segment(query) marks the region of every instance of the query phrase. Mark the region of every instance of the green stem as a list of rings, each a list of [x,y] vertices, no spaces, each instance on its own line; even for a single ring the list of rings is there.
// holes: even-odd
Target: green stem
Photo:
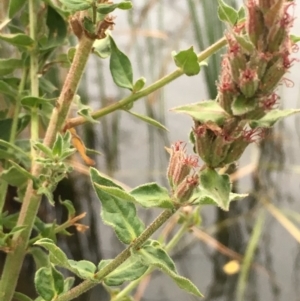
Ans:
[[[254,226],[251,237],[246,249],[245,255],[242,263],[237,286],[236,300],[241,301],[245,300],[244,295],[245,295],[245,291],[248,283],[247,282],[252,261],[253,261],[260,237],[262,232],[264,220],[264,213],[265,212],[261,211],[258,216],[256,220],[255,226]]]
[[[21,107],[21,94],[24,89],[27,73],[28,72],[24,71],[18,88],[18,97],[16,98],[16,102],[12,124],[9,141],[10,144],[14,144],[17,132],[17,129],[19,114]],[[5,181],[1,181],[0,186],[0,214],[2,211],[4,206],[7,193],[8,185],[9,184]],[[4,168],[5,170],[9,166],[6,161]]]
[[[40,96],[39,95],[38,68],[38,60],[37,49],[35,46],[30,55],[30,76],[31,92],[31,96],[36,97]],[[31,109],[31,151],[32,161],[33,163],[36,157],[36,152],[33,146],[34,142],[38,141],[39,137],[39,123],[38,108],[35,107]],[[36,42],[36,24],[37,8],[38,6],[36,0],[29,0],[28,4],[29,6],[29,17],[30,37]]]
[[[126,296],[134,289],[138,286],[140,282],[150,274],[152,273],[155,268],[152,268],[152,267],[147,270],[145,274],[143,275],[138,279],[134,281],[133,281],[122,290],[115,296],[113,297],[112,301],[117,301],[121,300]],[[168,252],[172,250],[178,243],[186,232],[188,227],[186,223],[185,222],[173,237],[170,242],[166,245],[165,250]]]
[[[148,95],[162,87],[173,81],[184,74],[182,69],[179,68],[171,73],[160,79],[154,83],[138,92],[131,95],[113,104],[96,111],[91,114],[94,119],[97,119],[109,114],[119,109],[121,109],[125,106],[139,99]],[[198,55],[198,61],[201,62],[208,58],[217,51],[227,44],[226,39],[227,38],[223,38],[218,41],[209,47]],[[85,123],[86,119],[82,117],[76,117],[69,120],[68,121],[65,128],[71,128]]]
[[[89,280],[85,280],[80,284],[69,291],[57,297],[56,301],[68,301],[74,299],[95,286],[101,282],[105,277],[113,271],[130,257],[132,251],[137,250],[149,239],[151,235],[175,213],[179,207],[174,210],[166,210],[161,213],[147,228],[141,235],[137,238],[124,250],[112,261],[105,267],[95,274],[94,278],[98,280],[98,282],[93,281]]]
[[[23,231],[14,235],[11,244],[12,250],[7,255],[0,282],[0,301],[11,301],[16,285],[23,261],[36,214],[37,214],[41,199],[41,195],[38,195],[36,190],[34,189],[31,181],[29,181],[22,205],[17,225],[25,227]],[[46,133],[43,144],[51,148],[59,131],[60,131],[65,121],[74,96],[76,92],[94,41],[87,37],[82,36],[80,40],[71,66],[65,81],[60,95],[58,99],[57,104],[53,111]],[[32,169],[32,175],[38,178],[43,168],[35,162]],[[41,152],[38,156],[44,156]]]

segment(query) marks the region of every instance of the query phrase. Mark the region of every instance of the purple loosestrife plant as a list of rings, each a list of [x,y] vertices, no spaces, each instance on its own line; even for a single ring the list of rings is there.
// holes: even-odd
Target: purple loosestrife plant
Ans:
[[[9,49],[14,49],[14,58],[0,59],[0,90],[9,110],[0,110],[0,126],[6,129],[4,134],[0,132],[1,167],[0,196],[0,250],[7,253],[0,281],[0,301],[9,301],[13,299],[34,301],[29,297],[15,291],[25,255],[30,253],[38,263],[34,283],[39,300],[52,301],[68,301],[76,298],[95,286],[104,283],[114,301],[129,299],[128,294],[142,278],[156,268],[166,273],[182,289],[199,297],[203,296],[192,282],[178,274],[174,262],[167,253],[190,227],[197,225],[200,219],[197,205],[212,204],[228,211],[231,201],[240,199],[245,196],[232,193],[229,175],[220,173],[219,169],[239,159],[249,144],[262,138],[266,128],[271,127],[276,121],[298,111],[277,109],[279,98],[274,89],[282,82],[292,83],[283,77],[295,61],[290,54],[298,48],[288,34],[294,20],[290,13],[294,4],[281,0],[250,0],[246,2],[246,18],[242,17],[244,10],[237,11],[220,0],[218,13],[221,20],[227,23],[229,27],[224,37],[197,55],[191,47],[173,55],[177,69],[144,88],[146,82],[143,77],[135,80],[130,60],[117,46],[111,32],[117,23],[111,13],[117,9],[126,10],[132,8],[132,1],[84,0],[66,0],[52,1],[32,0],[26,1],[10,0],[7,14],[10,18],[0,24],[1,31],[4,27],[9,33],[0,33],[0,40],[11,45]],[[53,192],[58,183],[72,171],[68,158],[78,151],[87,164],[92,163],[86,155],[86,148],[74,128],[88,122],[93,123],[98,119],[118,110],[127,113],[162,130],[167,129],[157,121],[132,111],[133,103],[170,83],[182,75],[193,76],[198,74],[205,60],[227,43],[227,52],[223,57],[217,99],[179,107],[175,111],[189,114],[193,119],[194,125],[190,136],[196,155],[187,155],[184,142],[178,142],[168,150],[170,157],[167,173],[170,190],[155,183],[147,183],[127,191],[115,181],[94,168],[90,168],[89,173],[94,190],[101,204],[101,217],[104,223],[113,228],[117,237],[125,246],[123,251],[113,259],[101,260],[97,265],[87,260],[76,261],[69,259],[56,243],[57,235],[67,235],[69,226],[75,226],[85,214],[76,215],[71,201],[65,199],[59,204],[53,199]],[[109,70],[117,87],[129,90],[128,95],[122,99],[95,111],[79,102],[78,87],[91,52],[99,59],[109,58]],[[50,226],[37,217],[43,195],[54,206],[64,205],[68,211],[68,219],[58,226],[55,221]],[[181,216],[182,226],[167,245],[150,238],[172,215],[183,212]],[[53,84],[44,76],[50,65],[60,61],[64,56],[69,70],[60,92],[53,98]],[[16,220],[3,210],[9,185],[17,187],[21,207]],[[146,226],[137,213],[136,204],[148,208],[159,208],[164,210],[153,222]],[[17,144],[18,135],[30,122],[29,153]],[[79,45],[65,53],[65,47],[61,47],[67,40],[69,22]],[[64,268],[81,279],[81,283],[74,287],[74,277],[65,278],[58,268]],[[19,14],[23,15],[22,22],[17,21],[23,28],[5,26]],[[15,69],[22,69],[21,78],[9,77]],[[69,116],[70,107],[76,107],[79,116],[73,118]],[[40,134],[41,117],[47,129],[44,138]],[[110,288],[123,285],[124,281],[131,281],[122,291]],[[199,166],[199,157],[204,161],[204,166]]]

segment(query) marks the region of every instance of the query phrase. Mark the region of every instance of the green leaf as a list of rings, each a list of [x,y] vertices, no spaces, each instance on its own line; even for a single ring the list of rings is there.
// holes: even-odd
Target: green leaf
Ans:
[[[75,281],[75,277],[69,277],[65,279],[64,282],[64,289],[63,293],[65,293],[69,291],[73,286]]]
[[[22,68],[23,64],[23,61],[18,59],[12,59],[14,58],[8,59],[1,59],[0,57],[0,76],[2,75],[6,75],[12,73],[15,69],[19,69]]]
[[[98,39],[94,42],[93,47],[93,53],[103,59],[104,59],[110,56],[111,54],[111,47],[110,38],[108,34],[105,35],[107,36],[103,39]]]
[[[75,261],[73,260],[68,260],[68,263],[70,267],[71,272],[72,271],[78,276],[83,279],[89,279],[93,280],[94,279],[94,275],[96,271],[96,267],[93,263],[86,260]]]
[[[136,201],[135,198],[122,189],[115,187],[100,185],[96,183],[93,184],[98,188],[96,189],[98,189],[114,197],[121,199],[125,201],[132,202],[134,203]]]
[[[133,93],[139,92],[145,85],[146,83],[146,79],[143,77],[139,78],[134,84],[133,89]]]
[[[0,93],[6,95],[14,97],[16,97],[17,93],[17,91],[15,90],[8,84],[4,81],[2,80],[0,80]]]
[[[182,69],[184,73],[188,76],[190,76],[197,75],[200,71],[200,66],[198,60],[197,54],[194,52],[193,47],[190,47],[189,49],[181,51],[177,54],[174,52],[172,53],[176,66]]]
[[[143,223],[138,217],[136,213],[136,209],[134,204],[125,201],[121,198],[109,194],[98,188],[97,184],[103,186],[117,188],[122,191],[123,189],[112,181],[100,175],[100,173],[95,169],[91,167],[90,172],[91,179],[98,197],[102,204],[101,216],[105,224],[109,225],[115,230],[116,234],[121,241],[126,244],[130,243],[142,233],[145,228]]]
[[[59,157],[61,156],[63,152],[63,148],[64,144],[63,139],[60,133],[58,133],[52,149],[52,153],[54,157]]]
[[[53,241],[53,240],[46,238],[42,238],[35,242],[34,245],[38,245],[43,247],[49,251],[50,255],[50,262],[56,265],[57,265],[68,268],[69,267],[68,260],[67,256],[65,254]]]
[[[141,263],[136,257],[132,256],[128,259],[116,269],[107,276],[104,279],[104,283],[108,286],[117,286],[121,285],[126,281],[133,281],[139,278],[147,271],[148,267]],[[98,268],[99,271],[103,268],[113,260],[103,260],[99,263]]]
[[[231,105],[232,111],[234,115],[239,116],[243,115],[256,109],[257,108],[257,104],[258,102],[254,99],[250,98],[250,99],[242,95],[239,95],[232,103]]]
[[[92,112],[92,108],[90,106],[86,105],[81,102],[81,99],[79,95],[75,95],[73,100],[76,105],[77,105],[78,109],[77,114],[85,118],[88,121],[92,123],[99,123],[99,121],[98,121],[92,117],[91,112]]]
[[[73,12],[79,11],[86,10],[92,7],[93,1],[89,0],[59,0],[60,2]]]
[[[158,207],[161,208],[168,208],[172,209],[173,207],[173,203],[170,197],[167,189],[163,187],[161,187],[156,183],[149,183],[136,187],[135,189],[131,190],[130,195],[133,196],[137,203],[146,208]]]
[[[12,153],[16,159],[20,160],[22,163],[26,164],[30,159],[30,155],[29,155],[22,149],[16,145],[8,142],[4,140],[0,139],[0,150],[2,146],[4,148],[5,148],[7,152]]]
[[[211,121],[219,125],[223,124],[228,115],[219,104],[215,101],[211,100],[206,100],[208,101],[203,101],[198,103],[185,105],[171,109],[174,111],[178,113],[184,113],[189,115],[196,120],[200,122],[204,123],[208,121]]]
[[[76,215],[76,211],[74,207],[73,202],[69,201],[71,200],[67,200],[61,201],[60,199],[60,203],[67,209],[68,213],[68,219],[72,219]]]
[[[14,299],[20,301],[32,301],[34,300],[29,297],[21,293],[17,292],[15,292],[13,298]]]
[[[132,67],[131,63],[129,59],[124,53],[119,50],[116,44],[111,36],[109,36],[110,40],[111,47],[110,66],[110,70],[114,81],[117,86],[125,88],[132,90],[133,88],[133,78]]]
[[[127,10],[132,8],[132,4],[131,1],[123,1],[123,2],[112,4],[98,4],[97,7],[97,12],[101,14],[105,15],[110,13],[116,9]]]
[[[231,25],[237,24],[236,23],[237,21],[239,16],[238,12],[232,7],[228,5],[222,0],[218,0],[219,5],[218,8],[218,16],[221,21],[229,23]]]
[[[300,109],[288,109],[284,110],[276,109],[267,113],[265,116],[258,120],[251,120],[250,119],[249,124],[251,128],[255,128],[259,127],[266,128],[272,127],[277,121],[279,121],[284,118],[289,116],[300,112]]]
[[[48,158],[53,158],[52,150],[50,148],[39,142],[35,142],[34,145],[35,148],[41,151],[45,154],[46,154]]]
[[[12,45],[17,46],[29,48],[33,47],[34,43],[34,40],[33,40],[28,36],[24,34],[18,33],[16,34],[0,34],[0,40],[6,41],[7,42]]]
[[[231,185],[230,181],[230,177],[226,174],[222,175],[218,174],[218,172],[213,169],[205,168],[200,174],[200,188],[198,193],[193,194],[193,198],[198,198],[194,203],[203,204],[214,204],[219,206],[222,210],[228,211],[231,199],[230,198]]]
[[[39,80],[39,87],[43,93],[47,93],[51,94],[56,91],[58,90],[56,86],[54,86],[52,82],[48,80],[44,77],[40,77]]]
[[[245,6],[241,6],[239,10],[238,11],[238,21],[242,21],[241,20],[245,19],[246,15],[246,13]]]
[[[203,296],[192,282],[186,278],[178,275],[175,267],[174,263],[167,253],[159,245],[153,246],[155,245],[146,245],[138,251],[134,255],[139,257],[139,258],[143,264],[161,269],[164,272],[173,279],[176,284],[182,289],[196,296],[201,297]]]
[[[230,198],[230,202],[233,201],[237,201],[242,200],[249,196],[249,194],[244,194],[230,193],[230,197],[228,198]]]
[[[127,110],[124,111],[126,112],[145,122],[160,129],[168,131],[168,129],[163,125],[159,122],[152,118],[148,116],[143,115]]]
[[[300,36],[297,36],[292,34],[291,33],[290,38],[293,43],[298,43],[300,40]]]
[[[46,301],[52,301],[58,294],[62,293],[64,284],[64,280],[63,275],[52,267],[43,267],[39,269],[35,275],[35,277],[34,281],[36,289],[39,295]]]
[[[26,184],[28,180],[28,176],[19,171],[15,166],[13,166],[8,169],[4,170],[0,175],[1,175],[1,179],[5,181],[10,185],[16,187],[20,187]]]
[[[22,9],[24,5],[27,1],[25,0],[9,0],[8,11],[8,17],[11,19]]]
[[[45,43],[42,44],[41,50],[45,50],[53,48],[58,46],[64,43],[64,41],[67,35],[67,25],[63,16],[58,12],[57,7],[55,8],[49,5],[47,11],[47,15],[46,24],[48,28],[48,35]]]
[[[30,247],[28,253],[30,253],[32,256],[34,260],[35,264],[35,269],[38,270],[43,267],[47,267],[50,266],[50,262],[49,257],[43,249],[39,247]]]
[[[21,99],[21,104],[25,107],[30,109],[33,108],[38,108],[39,106],[43,106],[43,108],[48,107],[52,109],[53,109],[53,101],[56,99],[47,99],[39,97],[27,96],[26,96]]]

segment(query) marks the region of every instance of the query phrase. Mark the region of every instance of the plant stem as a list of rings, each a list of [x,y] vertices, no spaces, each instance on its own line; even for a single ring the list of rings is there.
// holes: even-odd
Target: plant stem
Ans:
[[[115,296],[114,296],[112,300],[114,301],[118,301],[129,294],[132,290],[138,286],[140,282],[150,274],[152,273],[155,268],[153,267],[152,267],[147,270],[145,274],[144,274],[138,279],[133,281],[122,290]],[[187,225],[185,222],[181,227],[176,233],[168,244],[166,245],[165,250],[168,252],[172,250],[175,247],[186,232],[187,230]]]
[[[18,95],[16,99],[16,102],[12,124],[9,141],[10,144],[14,144],[17,132],[17,129],[19,114],[21,107],[21,94],[24,89],[27,73],[28,72],[24,71],[18,88]],[[7,192],[8,184],[6,181],[1,181],[0,186],[0,213],[2,212],[5,202]],[[7,168],[8,166],[7,162],[6,162],[4,167]]]
[[[177,206],[175,210],[170,210],[168,209],[162,212],[144,231],[141,235],[137,238],[124,250],[112,261],[106,266],[95,274],[94,278],[98,280],[98,282],[93,281],[89,280],[85,280],[80,284],[69,291],[57,297],[56,301],[68,301],[74,299],[88,290],[92,288],[98,284],[109,274],[128,259],[131,255],[131,251],[137,251],[161,225],[165,223],[179,208]]]
[[[21,209],[17,225],[25,227],[23,231],[14,235],[11,243],[12,251],[7,254],[7,255],[0,282],[0,301],[11,301],[16,285],[23,261],[36,214],[40,205],[41,197],[33,187],[32,181],[29,181]],[[44,145],[51,148],[58,132],[60,131],[65,121],[74,96],[76,92],[90,52],[94,41],[88,37],[82,36],[77,49],[71,66],[65,81],[60,95],[58,99],[57,104],[53,111],[44,140]],[[43,168],[35,162],[32,169],[32,175],[38,178]],[[41,152],[38,156],[44,156]]]
[[[40,96],[39,95],[38,69],[39,68],[38,64],[37,45],[36,41],[35,46],[33,50],[31,51],[30,56],[30,76],[31,92],[31,96],[36,97]],[[32,166],[36,156],[36,152],[33,146],[35,142],[39,140],[39,123],[38,108],[34,106],[31,110],[31,146]],[[38,6],[36,0],[29,0],[28,4],[29,6],[29,18],[30,36],[35,42],[36,40],[36,24],[37,8]]]
[[[148,95],[162,87],[173,81],[184,74],[182,69],[179,68],[162,78],[157,81],[149,86],[136,93],[134,93],[124,98],[116,103],[110,105],[96,111],[90,115],[95,119],[97,119],[109,114],[119,109],[121,109],[125,106],[143,97]],[[198,61],[201,62],[210,57],[214,53],[226,45],[226,38],[223,38],[218,41],[209,47],[198,55]],[[66,129],[74,127],[83,124],[87,122],[85,118],[81,117],[76,117],[67,121],[67,123],[65,127]]]

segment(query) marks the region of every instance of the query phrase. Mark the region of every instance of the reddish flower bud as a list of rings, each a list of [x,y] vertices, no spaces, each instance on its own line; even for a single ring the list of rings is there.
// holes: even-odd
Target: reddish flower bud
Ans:
[[[270,62],[269,65],[270,66],[266,71],[265,75],[262,78],[260,85],[260,89],[264,94],[268,94],[274,90],[274,89],[278,84],[285,73],[286,71],[284,67],[284,60],[282,56],[283,55],[281,55],[277,57],[276,61]]]
[[[276,24],[283,14],[283,8],[286,1],[287,0],[275,0],[277,1],[273,1],[273,3],[269,3],[272,5],[265,11],[264,16],[265,24],[269,29],[274,25]]]
[[[179,185],[184,179],[185,177],[189,175],[192,168],[196,168],[198,165],[198,158],[195,156],[189,155],[185,155],[177,165],[175,168],[173,176],[173,186],[175,187]]]
[[[263,45],[263,40],[265,32],[264,17],[264,16],[259,6],[258,7],[255,0],[249,0],[247,4],[248,14],[248,15],[246,23],[246,29],[250,39],[257,49],[259,49],[263,50],[265,45]]]
[[[192,196],[195,189],[199,184],[199,178],[196,174],[192,176],[187,176],[176,189],[174,196],[175,196],[177,202],[181,203],[185,203],[189,201]]]
[[[173,177],[175,173],[175,170],[178,169],[178,165],[182,166],[182,161],[185,156],[185,151],[183,146],[182,148],[182,142],[176,142],[172,147],[171,149],[167,149],[167,150],[170,154],[170,158],[169,163],[167,170],[167,176],[169,183],[171,187],[174,187]]]
[[[257,74],[256,69],[245,68],[247,69],[241,71],[239,78],[239,87],[241,91],[247,98],[251,98],[256,92],[258,88],[259,80]]]
[[[281,46],[286,38],[287,38],[287,34],[286,29],[278,24],[275,24],[270,30],[268,34],[267,39],[268,51],[272,52],[270,53],[276,52],[280,50]]]
[[[262,77],[265,73],[268,63],[271,58],[271,55],[267,53],[260,52],[256,52],[256,51],[251,55],[249,63],[249,68],[256,68],[256,72],[259,79],[263,78]]]

